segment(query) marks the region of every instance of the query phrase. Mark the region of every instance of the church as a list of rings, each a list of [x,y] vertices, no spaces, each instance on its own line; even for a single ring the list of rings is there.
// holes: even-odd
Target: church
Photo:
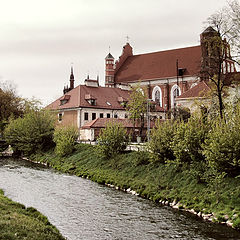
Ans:
[[[109,51],[105,59],[105,86],[100,86],[98,79],[90,79],[88,76],[83,85],[74,86],[75,78],[71,67],[70,82],[70,86],[64,86],[63,92],[63,96],[51,103],[46,108],[54,111],[57,115],[59,125],[72,125],[78,128],[80,133],[80,138],[94,140],[100,132],[100,129],[105,127],[106,122],[113,118],[117,121],[124,123],[126,127],[133,128],[127,119],[129,118],[126,107],[130,94],[132,86],[139,86],[141,91],[147,93],[147,97],[154,105],[154,111],[149,112],[151,119],[166,119],[172,117],[169,113],[177,107],[186,107],[191,108],[194,99],[205,99],[204,92],[211,91],[207,80],[209,77],[206,73],[214,74],[216,70],[214,63],[216,56],[212,50],[211,39],[214,39],[218,34],[212,27],[208,27],[200,36],[200,45],[164,51],[134,55],[132,46],[127,42],[123,47],[121,56],[116,61]],[[224,39],[222,49],[224,56],[221,72],[227,75],[236,73],[236,68],[230,54],[230,47]]]
[[[132,86],[139,84],[143,87],[147,88],[148,98],[158,103],[161,108],[162,114],[169,111],[177,106],[185,107],[179,99],[183,96],[199,97],[200,92],[210,90],[206,83],[200,83],[208,78],[204,73],[207,67],[209,69],[213,63],[214,54],[211,50],[211,39],[214,39],[219,34],[211,27],[208,28],[200,34],[200,45],[164,51],[135,55],[134,56],[132,46],[127,42],[123,48],[122,53],[118,60],[115,61],[114,57],[109,53],[105,59],[105,81],[106,87],[115,88],[128,89]],[[224,50],[224,60],[222,66],[222,72],[225,74],[237,72],[235,66],[230,54],[230,47],[224,38],[223,42]]]

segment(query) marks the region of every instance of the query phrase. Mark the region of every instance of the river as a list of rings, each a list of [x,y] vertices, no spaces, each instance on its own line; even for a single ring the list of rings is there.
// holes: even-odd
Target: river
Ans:
[[[48,217],[49,221],[56,226],[65,237],[70,240],[77,240],[82,239],[86,240],[111,239],[151,240],[158,239],[196,239],[200,240],[213,239],[240,239],[240,233],[228,227],[203,221],[188,213],[174,210],[169,207],[159,205],[145,199],[97,184],[89,180],[74,176],[59,173],[46,167],[21,160],[7,159],[0,159],[0,189],[4,190],[6,196],[29,207],[32,206]]]

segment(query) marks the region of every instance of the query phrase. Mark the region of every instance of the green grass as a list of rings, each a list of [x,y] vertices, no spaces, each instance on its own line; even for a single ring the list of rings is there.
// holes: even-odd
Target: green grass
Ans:
[[[3,195],[3,191],[0,190],[0,240],[24,240],[22,239],[30,240],[60,240],[64,239],[57,229],[52,225],[50,223],[47,218],[40,213],[34,208],[27,208],[23,205],[12,201]]]
[[[92,180],[101,184],[112,184],[122,189],[130,188],[136,191],[141,196],[157,202],[161,200],[177,201],[187,208],[206,213],[214,213],[217,217],[217,221],[221,222],[224,215],[228,215],[238,229],[240,225],[240,182],[238,178],[224,178],[217,188],[206,183],[199,183],[194,177],[189,170],[180,168],[175,165],[168,164],[152,163],[148,161],[148,153],[140,152],[130,152],[118,155],[110,159],[105,159],[97,155],[96,147],[90,145],[78,144],[74,153],[69,156],[62,158],[57,157],[53,151],[46,153],[32,156],[33,160],[44,162],[48,164],[59,171],[89,178]]]

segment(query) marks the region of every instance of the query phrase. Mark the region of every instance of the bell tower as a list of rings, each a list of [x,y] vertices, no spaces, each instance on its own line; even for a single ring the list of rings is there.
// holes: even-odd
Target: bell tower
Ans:
[[[109,54],[106,56],[105,61],[105,86],[108,87],[114,87],[114,58],[109,51]]]

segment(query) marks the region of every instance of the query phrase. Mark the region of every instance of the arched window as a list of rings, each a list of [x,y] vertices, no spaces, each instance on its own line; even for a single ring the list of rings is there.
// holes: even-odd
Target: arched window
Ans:
[[[152,97],[153,101],[157,102],[158,103],[160,104],[158,105],[162,107],[162,92],[160,87],[159,86],[155,86],[152,93]]]
[[[171,106],[173,109],[176,105],[176,100],[175,102],[176,97],[180,96],[181,94],[181,90],[179,86],[175,84],[175,85],[172,86],[171,91]]]

